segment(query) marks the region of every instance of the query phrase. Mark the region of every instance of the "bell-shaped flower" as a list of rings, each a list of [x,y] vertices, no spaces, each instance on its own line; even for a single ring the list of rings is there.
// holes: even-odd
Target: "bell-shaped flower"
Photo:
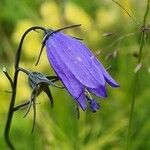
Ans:
[[[49,32],[50,32],[48,36],[45,41],[46,48],[47,54],[48,59],[52,67],[58,76],[65,86],[68,91],[71,95],[78,103],[83,110],[87,109],[86,108],[87,99],[85,94],[85,90],[99,97],[107,97],[106,84],[107,82],[110,86],[114,87],[118,87],[119,86],[117,82],[113,79],[91,51],[86,45],[79,40],[63,33],[59,31],[54,31],[50,30]],[[95,110],[95,106],[98,107],[98,105],[94,105],[97,103],[92,103],[92,106]]]

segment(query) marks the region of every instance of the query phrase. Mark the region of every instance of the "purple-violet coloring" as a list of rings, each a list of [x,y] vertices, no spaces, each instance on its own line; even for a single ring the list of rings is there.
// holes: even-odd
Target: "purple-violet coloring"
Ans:
[[[90,104],[90,108],[92,112],[96,112],[100,107],[96,100],[88,98],[90,94],[91,93],[98,97],[102,97],[103,98],[107,97],[107,94],[106,83],[113,87],[117,87],[119,86],[117,82],[112,78],[103,66],[98,60],[96,57],[86,45],[79,40],[63,33],[59,31],[56,32],[51,30],[50,33],[45,42],[46,50],[48,59],[52,67],[68,91],[71,95],[77,102],[82,109],[82,110],[86,110],[87,106],[87,102],[88,103]]]

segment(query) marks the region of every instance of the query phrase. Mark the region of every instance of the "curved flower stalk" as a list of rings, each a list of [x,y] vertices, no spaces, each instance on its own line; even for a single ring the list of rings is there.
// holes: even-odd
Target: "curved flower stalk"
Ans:
[[[101,97],[103,98],[107,97],[106,83],[113,87],[117,87],[119,86],[117,82],[111,77],[103,66],[94,55],[86,45],[77,39],[69,36],[61,32],[56,30],[57,31],[50,30],[44,43],[45,43],[46,46],[47,56],[50,63],[56,73],[65,86],[68,91],[74,99],[75,99],[82,109],[82,110],[86,110],[86,103],[90,101],[87,99],[87,95],[89,98],[89,92],[97,96],[97,97]],[[98,108],[99,110],[98,104],[94,101],[89,103],[92,108],[94,109],[93,106],[97,109],[92,111],[95,112]],[[87,93],[86,91],[88,91],[88,95]]]
[[[34,26],[30,28],[25,31],[21,38],[20,43],[17,50],[16,55],[14,67],[14,74],[12,79],[8,73],[7,72],[5,68],[3,71],[8,79],[11,85],[12,91],[12,92],[9,108],[8,115],[5,128],[4,133],[5,139],[8,146],[11,150],[14,150],[15,149],[10,139],[10,135],[9,134],[12,121],[14,113],[14,107],[16,99],[17,87],[19,72],[18,68],[20,64],[20,60],[22,48],[23,43],[25,38],[28,34],[29,33],[32,31],[41,30],[45,33],[46,31],[46,29],[40,26]]]

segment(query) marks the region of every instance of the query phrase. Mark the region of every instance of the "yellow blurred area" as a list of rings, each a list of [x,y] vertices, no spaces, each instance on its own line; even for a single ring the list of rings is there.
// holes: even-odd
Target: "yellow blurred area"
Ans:
[[[90,30],[92,26],[92,20],[88,14],[80,7],[72,3],[67,3],[65,7],[65,17],[68,22],[75,24],[81,24],[82,26],[82,30],[85,31]]]
[[[2,71],[0,71],[0,106],[1,106],[0,110],[0,114],[4,112],[7,112],[8,107],[10,99],[9,100],[9,96],[12,94],[10,93],[5,92],[7,91],[11,92],[11,89],[10,84],[8,80]]]
[[[36,68],[35,67],[35,64],[39,54],[41,47],[41,43],[42,39],[41,34],[36,32],[32,31],[27,36],[24,41],[21,56],[21,62],[19,63],[23,63],[23,66],[25,66],[31,69],[31,70]],[[34,25],[30,20],[21,20],[17,25],[12,36],[13,41],[17,44],[19,43],[21,38],[23,34],[26,30]],[[40,59],[40,61],[37,68],[36,69],[39,70],[43,70],[48,67],[47,66],[48,62],[47,57],[45,53],[45,49],[44,49]],[[28,59],[30,61],[23,61],[24,57]],[[39,67],[40,69],[38,69]]]
[[[28,68],[31,72],[32,71],[36,70],[38,73],[38,71],[41,72],[47,70],[48,70],[51,75],[52,69],[53,68],[51,68],[48,60],[47,57],[46,53],[45,48],[44,48],[43,52],[40,58],[40,60],[37,66],[35,66],[35,62],[36,63],[39,52],[37,49],[37,53],[35,55],[35,60],[34,58],[32,62],[28,61],[26,61],[20,62],[20,66]]]
[[[32,31],[32,32],[29,33],[25,39],[23,45],[23,50],[22,50],[26,57],[30,58],[28,59],[34,58],[41,46],[40,37],[38,33]],[[30,20],[23,20],[19,22],[17,23],[19,24],[17,24],[13,34],[12,37],[12,38],[16,45],[17,44],[20,42],[20,41],[23,34],[26,30],[34,25],[34,23]]]
[[[0,101],[1,99],[0,104],[1,106],[0,113],[5,112],[7,112],[10,100],[11,100],[11,94],[12,94],[11,92],[12,90],[9,82],[5,75],[4,76],[3,72],[0,72],[0,77],[1,75],[0,82],[1,87],[0,92]],[[19,82],[18,81],[17,99],[16,103],[20,102],[19,101],[27,100],[31,97],[29,97],[29,93],[31,93],[31,89],[29,87],[28,85],[27,87],[28,83],[27,76],[24,74],[23,76],[22,72],[19,76],[18,80]],[[9,71],[8,72],[9,74]]]
[[[117,23],[117,11],[118,10],[114,9],[109,10],[104,8],[101,8],[97,10],[96,15],[97,26],[102,30],[103,29],[105,29],[112,26],[116,21]]]
[[[25,73],[21,73],[21,71],[18,79],[19,83],[18,81],[18,87],[17,91],[18,89],[17,94],[17,103],[20,103],[18,102],[29,100],[31,95],[31,89],[28,85],[28,78],[26,74]]]
[[[17,43],[18,45],[19,40],[20,42],[21,37],[25,31],[29,28],[33,26],[33,22],[32,21],[27,19],[28,20],[22,20],[17,23],[13,33],[12,35],[12,39],[16,45]]]
[[[48,2],[44,2],[41,6],[40,11],[42,18],[42,20],[40,20],[40,24],[46,26],[44,27],[58,28],[60,24],[60,17],[59,8],[57,4],[53,1],[46,1]]]
[[[99,33],[97,29],[93,27],[92,29],[87,32],[87,34],[88,36],[89,34],[88,39],[93,46],[97,44],[102,38],[101,33],[100,35],[100,30]],[[86,36],[85,35],[85,37],[86,37]]]

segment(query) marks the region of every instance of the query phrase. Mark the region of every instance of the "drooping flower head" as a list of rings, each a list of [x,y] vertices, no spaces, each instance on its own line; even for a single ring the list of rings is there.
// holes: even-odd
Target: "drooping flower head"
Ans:
[[[68,91],[71,95],[77,102],[83,110],[86,110],[87,101],[89,103],[88,96],[90,92],[98,97],[107,97],[106,84],[107,82],[110,86],[114,87],[118,87],[118,83],[111,77],[103,66],[91,51],[84,43],[77,39],[63,33],[59,30],[56,31],[50,30],[48,35],[45,41],[46,50],[48,59],[52,67],[56,73],[57,75],[63,83]],[[90,107],[93,112],[97,111],[100,108],[98,103],[94,100],[95,101],[90,101]]]

